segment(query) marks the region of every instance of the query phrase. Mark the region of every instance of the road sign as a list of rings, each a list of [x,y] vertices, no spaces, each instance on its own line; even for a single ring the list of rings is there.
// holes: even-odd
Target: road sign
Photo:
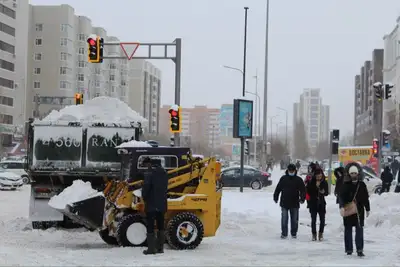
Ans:
[[[399,152],[389,152],[383,151],[382,154],[384,156],[399,156],[400,154]]]
[[[138,48],[139,48],[140,44],[141,43],[135,42],[121,42],[120,45],[122,49],[128,60],[131,60]]]

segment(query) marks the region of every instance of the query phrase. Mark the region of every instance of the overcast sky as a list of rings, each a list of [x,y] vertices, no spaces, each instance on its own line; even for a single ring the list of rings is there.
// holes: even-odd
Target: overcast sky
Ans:
[[[222,68],[225,64],[242,69],[244,14],[243,6],[249,6],[247,80],[247,90],[255,92],[255,81],[254,77],[258,68],[259,92],[263,90],[266,0],[106,0],[32,0],[31,3],[37,5],[49,5],[68,4],[74,7],[78,15],[85,15],[92,19],[93,25],[104,27],[110,35],[118,36],[122,41],[157,42],[169,42],[180,36],[183,40],[183,56],[181,104],[185,107],[196,105],[206,105],[210,107],[218,107],[225,103],[232,103],[233,99],[241,95],[241,73]],[[271,0],[270,9],[269,76],[269,95],[268,117],[278,113],[277,106],[288,109],[291,121],[293,103],[298,100],[303,88],[322,88],[323,103],[331,106],[331,128],[339,128],[347,132],[353,129],[354,76],[360,71],[361,66],[365,60],[370,60],[373,48],[383,48],[383,35],[392,31],[400,14],[400,0]],[[163,71],[162,103],[173,104],[174,94],[174,63],[163,60],[153,62]],[[281,119],[284,123],[284,115],[281,111]]]

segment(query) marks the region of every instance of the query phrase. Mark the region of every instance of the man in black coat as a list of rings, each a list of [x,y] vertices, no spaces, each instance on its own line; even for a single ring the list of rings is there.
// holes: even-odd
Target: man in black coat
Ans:
[[[341,191],[342,186],[344,181],[345,170],[344,167],[339,167],[334,170],[334,173],[336,180],[334,194],[336,197],[336,203],[339,204],[339,195]]]
[[[389,166],[386,166],[384,169],[384,170],[381,175],[382,186],[380,194],[381,193],[386,192],[390,192],[391,183],[393,182],[393,175],[391,171]]]
[[[145,158],[143,163],[149,170],[149,174],[145,176],[144,184],[142,190],[142,196],[145,203],[145,208],[147,223],[147,239],[148,249],[143,252],[146,255],[150,254],[163,253],[163,247],[165,242],[164,219],[165,212],[167,211],[167,200],[168,178],[167,172],[161,166],[159,163],[154,161],[149,158]],[[155,222],[158,230],[157,238],[154,229]]]
[[[339,201],[340,201],[339,205],[341,209],[341,215],[344,216],[344,207],[354,201],[357,206],[357,213],[343,218],[344,228],[344,234],[345,252],[350,256],[353,252],[353,239],[352,230],[354,226],[356,229],[355,240],[358,257],[366,256],[363,254],[364,242],[363,231],[365,214],[368,218],[370,210],[370,206],[368,190],[366,184],[361,180],[362,176],[362,168],[357,163],[353,162],[346,165],[346,173],[349,175],[345,177],[345,180],[341,189]]]
[[[306,186],[306,191],[309,196],[308,205],[311,217],[311,222],[312,240],[315,241],[317,240],[317,236],[316,225],[317,215],[319,216],[320,224],[319,228],[318,237],[319,241],[323,241],[323,235],[325,223],[326,205],[325,196],[329,195],[328,194],[328,184],[325,179],[323,171],[319,168],[316,168],[313,175],[311,179]]]
[[[290,213],[291,229],[291,234],[292,238],[297,238],[299,211],[300,203],[304,203],[305,199],[305,186],[303,181],[297,174],[296,166],[293,164],[289,164],[289,165],[284,176],[282,176],[276,187],[274,194],[274,200],[277,204],[280,193],[281,195],[280,199],[281,213],[281,238],[283,239],[287,238],[288,234],[288,227],[289,215]]]

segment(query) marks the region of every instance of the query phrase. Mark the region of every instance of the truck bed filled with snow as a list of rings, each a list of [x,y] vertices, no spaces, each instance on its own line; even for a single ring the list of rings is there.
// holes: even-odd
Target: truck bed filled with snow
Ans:
[[[57,195],[52,197],[49,202],[50,206],[56,209],[64,209],[67,205],[90,198],[97,196],[102,196],[103,193],[93,189],[90,182],[85,182],[81,180],[75,180],[72,185],[64,189],[61,193]]]
[[[125,148],[142,147],[152,147],[151,145],[146,142],[142,141],[131,140],[133,141],[125,142],[116,147],[117,148]]]
[[[139,123],[144,124],[148,121],[137,112],[133,110],[125,103],[116,98],[101,96],[86,101],[81,105],[74,105],[68,106],[58,111],[54,110],[47,116],[41,120],[35,122],[35,124],[65,124],[71,122],[81,122],[82,124],[93,123],[118,124],[124,126],[124,125],[128,126],[134,123]]]

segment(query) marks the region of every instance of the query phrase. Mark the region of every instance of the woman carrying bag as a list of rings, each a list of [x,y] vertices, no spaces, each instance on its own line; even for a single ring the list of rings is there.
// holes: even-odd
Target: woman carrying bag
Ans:
[[[357,254],[360,257],[365,256],[363,252],[364,244],[364,235],[363,231],[365,214],[369,217],[370,207],[369,196],[367,188],[365,184],[362,180],[362,169],[357,163],[353,162],[348,164],[346,167],[346,174],[344,182],[341,189],[339,200],[340,213],[343,217],[344,229],[344,235],[345,251],[348,255],[352,255],[353,251],[353,227],[357,228],[356,229],[355,239]]]

